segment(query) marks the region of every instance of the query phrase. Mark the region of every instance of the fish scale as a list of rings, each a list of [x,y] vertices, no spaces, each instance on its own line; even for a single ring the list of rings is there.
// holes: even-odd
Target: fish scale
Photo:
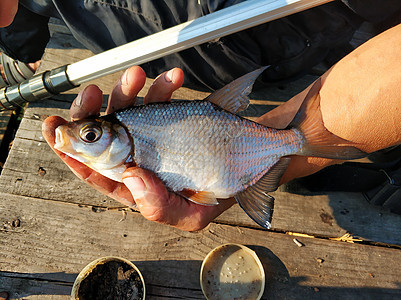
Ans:
[[[138,106],[115,113],[116,118],[127,128],[133,138],[135,155],[134,159],[138,166],[154,171],[172,191],[180,191],[186,189],[198,191],[213,191],[218,198],[225,198],[230,197],[243,190],[258,180],[283,156],[297,153],[302,145],[302,137],[296,129],[286,130],[277,130],[265,127],[232,114],[218,107],[207,101],[178,101],[170,104],[162,103],[157,103],[144,106]]]

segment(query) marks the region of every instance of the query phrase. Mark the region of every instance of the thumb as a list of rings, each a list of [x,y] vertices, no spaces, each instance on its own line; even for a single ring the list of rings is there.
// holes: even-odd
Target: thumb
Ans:
[[[135,200],[138,205],[138,200],[144,198],[146,193],[147,189],[146,185],[143,179],[135,174],[131,174],[134,172],[130,172],[130,174],[123,178],[123,182],[127,187],[131,193]]]
[[[129,190],[134,198],[138,208],[144,217],[150,220],[158,222],[163,222],[166,217],[164,212],[167,212],[170,205],[170,195],[163,183],[153,172],[136,167],[133,167],[126,170],[123,175],[123,182]]]
[[[139,210],[146,219],[160,223],[167,224],[182,230],[191,231],[199,230],[205,227],[212,220],[230,207],[235,203],[234,199],[228,199],[216,206],[202,206],[186,200],[174,192],[169,192],[162,182],[153,172],[136,167],[132,167],[127,169],[123,174],[123,182],[132,194]]]

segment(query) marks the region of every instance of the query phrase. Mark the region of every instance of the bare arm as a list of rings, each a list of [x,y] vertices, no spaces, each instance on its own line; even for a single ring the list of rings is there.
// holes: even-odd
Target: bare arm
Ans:
[[[372,152],[401,143],[401,24],[372,39],[358,48],[332,68],[324,77],[324,82],[320,91],[321,99],[321,107],[325,124],[328,129],[339,136],[362,145],[360,149],[367,152]]]
[[[368,153],[401,143],[401,24],[370,40],[345,57],[322,76],[322,85],[320,90],[321,108],[324,123],[327,129],[338,136],[358,145],[360,149]],[[325,167],[340,162],[336,160],[311,157],[295,156],[292,160],[290,165],[283,177],[281,183],[285,183],[295,178],[311,174]],[[276,109],[261,117],[259,121],[267,125],[273,126],[284,127],[290,122],[309,89],[307,89]]]

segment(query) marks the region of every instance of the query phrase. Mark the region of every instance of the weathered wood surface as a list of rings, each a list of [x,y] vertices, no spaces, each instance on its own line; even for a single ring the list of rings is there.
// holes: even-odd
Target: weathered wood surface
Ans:
[[[111,255],[121,256],[133,261],[142,270],[151,299],[165,298],[202,299],[199,283],[199,271],[202,260],[210,250],[219,245],[229,242],[248,245],[256,251],[262,259],[267,277],[267,287],[264,299],[279,298],[292,298],[357,297],[368,298],[392,296],[401,297],[400,283],[401,269],[397,267],[390,267],[391,262],[400,262],[401,254],[399,250],[373,246],[343,243],[317,238],[296,238],[305,245],[299,248],[293,241],[293,236],[261,230],[227,225],[212,224],[206,229],[196,233],[185,232],[147,221],[139,213],[129,212],[125,214],[118,210],[94,211],[90,208],[54,201],[0,194],[0,198],[8,200],[0,202],[1,220],[1,258],[0,289],[11,284],[19,289],[13,296],[18,297],[37,296],[41,299],[57,299],[53,295],[66,295],[76,275],[88,262],[102,256]]]
[[[31,104],[25,113],[3,172],[0,177],[0,290],[10,291],[15,299],[67,299],[77,273],[91,260],[107,255],[118,255],[134,261],[143,272],[151,299],[172,298],[184,299],[203,298],[199,285],[199,270],[202,259],[215,246],[229,242],[250,245],[262,257],[267,275],[267,289],[264,298],[302,299],[307,298],[399,298],[401,293],[401,272],[396,262],[400,261],[401,251],[398,246],[386,247],[390,244],[401,245],[401,217],[369,205],[360,194],[334,193],[319,195],[300,195],[279,191],[274,193],[276,204],[272,231],[260,230],[237,205],[230,209],[207,228],[197,233],[187,233],[147,221],[138,213],[129,211],[124,215],[120,204],[94,190],[76,178],[68,168],[60,161],[43,140],[40,130],[43,119],[50,115],[59,115],[67,118],[70,104],[80,89],[75,89],[46,101]],[[91,55],[67,35],[54,34],[44,57],[43,69],[50,69],[63,64],[70,63]],[[253,94],[254,99],[249,116],[259,115],[300,91],[315,78],[311,76],[289,85],[269,89]],[[173,95],[173,99],[203,99],[206,93],[182,89]],[[105,99],[121,72],[95,81],[105,92]],[[353,244],[329,240],[347,233],[365,240],[365,244]],[[315,238],[296,237],[306,246],[298,248],[289,232],[305,233]]]

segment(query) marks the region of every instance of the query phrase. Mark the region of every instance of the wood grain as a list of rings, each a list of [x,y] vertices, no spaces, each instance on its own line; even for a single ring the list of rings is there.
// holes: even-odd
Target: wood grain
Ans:
[[[401,260],[401,250],[358,244],[352,244],[317,238],[297,238],[305,247],[298,247],[293,241],[293,236],[261,230],[220,224],[212,224],[206,229],[196,233],[184,232],[145,220],[140,214],[132,212],[123,213],[117,210],[95,211],[90,208],[61,202],[37,199],[0,193],[0,219],[1,229],[0,288],[11,282],[21,281],[27,284],[20,286],[19,297],[31,296],[33,292],[44,294],[57,292],[56,285],[60,290],[61,296],[66,290],[65,286],[70,286],[76,275],[87,263],[99,257],[110,255],[121,256],[133,261],[143,273],[151,299],[161,297],[202,299],[199,283],[199,273],[202,260],[210,250],[219,245],[230,242],[249,245],[262,259],[267,276],[267,285],[266,298],[279,297],[339,296],[396,295],[401,296],[400,284],[401,272],[400,268],[388,268],[389,263]],[[34,281],[50,281],[49,285],[43,285],[44,290],[38,291]],[[13,226],[15,220],[19,220],[18,226]],[[315,292],[313,288],[318,288],[320,292]]]

